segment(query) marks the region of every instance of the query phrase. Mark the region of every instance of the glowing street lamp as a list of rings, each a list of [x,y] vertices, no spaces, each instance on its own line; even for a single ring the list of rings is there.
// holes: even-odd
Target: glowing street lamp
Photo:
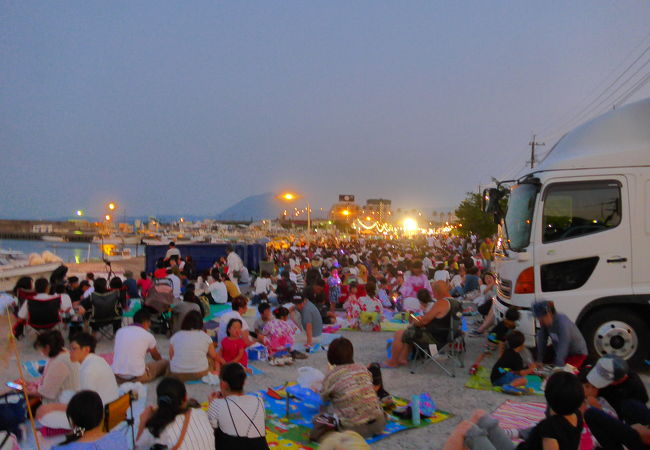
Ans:
[[[117,209],[117,205],[113,202],[109,202],[107,205],[107,209],[111,211],[115,211]]]
[[[76,216],[81,217],[85,214],[84,213],[83,210],[77,210],[76,212]]]
[[[291,202],[299,199],[300,197],[299,195],[291,192],[286,192],[281,194],[276,198],[287,202]],[[307,233],[310,234],[311,232],[311,209],[310,204],[308,201],[306,206],[307,218]],[[297,212],[295,213],[296,217],[300,214]],[[294,207],[294,211],[298,211],[298,209]]]
[[[412,233],[416,231],[417,231],[418,227],[417,221],[414,219],[409,217],[409,218],[404,219],[403,224],[404,230],[407,232]]]
[[[112,219],[110,214],[106,214],[105,216],[105,220],[107,221],[111,221],[111,219]]]
[[[341,214],[347,217],[348,216],[350,215],[350,211],[347,209],[346,209],[342,211]]]

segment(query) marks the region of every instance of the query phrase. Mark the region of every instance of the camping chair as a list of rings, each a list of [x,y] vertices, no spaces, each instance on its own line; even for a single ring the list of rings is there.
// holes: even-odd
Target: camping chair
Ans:
[[[414,353],[411,363],[411,373],[415,374],[415,365],[418,359],[422,359],[423,363],[428,359],[434,363],[444,371],[449,377],[455,377],[455,371],[454,366],[448,368],[436,357],[442,354],[462,368],[464,367],[464,361],[463,357],[466,350],[465,338],[462,329],[462,324],[463,308],[462,303],[454,299],[448,299],[450,303],[450,325],[447,343],[438,348],[437,354],[433,355],[431,349],[422,345],[417,342],[413,342]]]
[[[28,312],[27,325],[37,332],[53,329],[62,323],[60,312],[61,304],[61,298],[58,296],[47,299],[26,298]]]
[[[109,339],[113,339],[115,330],[121,325],[121,313],[119,293],[116,291],[111,291],[106,293],[101,293],[93,292],[90,297],[91,307],[88,322],[93,331],[98,331],[105,337]]]
[[[133,402],[137,400],[137,394],[133,391],[129,391],[116,399],[116,400],[105,405],[104,410],[103,432],[109,432],[123,422],[131,429],[131,435],[133,447],[135,449],[135,434],[134,427],[135,423],[133,415]]]

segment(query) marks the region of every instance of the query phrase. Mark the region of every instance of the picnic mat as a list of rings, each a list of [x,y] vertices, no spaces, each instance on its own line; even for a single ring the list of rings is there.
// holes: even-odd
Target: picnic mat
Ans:
[[[312,427],[312,419],[319,412],[320,404],[320,396],[313,391],[301,387],[295,383],[290,383],[286,388],[280,387],[274,389],[283,399],[277,399],[269,396],[266,391],[260,391],[256,394],[261,396],[265,402],[266,414],[267,441],[270,447],[276,449],[310,449],[317,448],[319,444],[311,443],[308,437]],[[421,424],[416,426],[412,424],[410,420],[404,420],[389,414],[385,431],[381,435],[365,440],[371,444],[398,432],[410,429],[425,427],[452,417],[450,413],[442,411],[436,411],[435,416],[430,418],[422,419]],[[296,398],[290,400],[290,421],[283,420],[286,414],[286,399],[287,391]],[[397,406],[407,406],[408,400],[397,397],[393,397]]]
[[[545,418],[546,404],[539,402],[518,402],[511,400],[507,400],[489,415],[498,420],[502,429],[524,429],[532,427]],[[592,450],[594,447],[594,442],[590,432],[585,424],[583,431],[579,450]],[[515,441],[520,443],[520,440]]]
[[[472,389],[485,390],[489,390],[498,392],[502,392],[501,387],[493,386],[490,379],[490,370],[483,366],[479,366],[476,374],[470,376],[464,387]],[[526,376],[528,382],[527,387],[534,389],[534,395],[544,395],[542,388],[542,380],[539,376],[533,375]]]

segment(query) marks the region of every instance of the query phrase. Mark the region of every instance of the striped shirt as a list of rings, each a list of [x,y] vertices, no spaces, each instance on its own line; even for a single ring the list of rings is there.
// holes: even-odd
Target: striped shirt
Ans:
[[[208,417],[213,428],[219,429],[224,433],[230,436],[253,438],[265,437],[265,410],[263,401],[260,397],[253,395],[232,395],[222,399],[215,399],[210,403],[208,411]]]
[[[178,450],[215,450],[215,445],[214,431],[210,423],[207,413],[200,409],[191,409],[190,421],[182,443]],[[160,438],[155,438],[148,429],[145,429],[136,442],[136,448],[143,449],[148,449],[156,444],[160,444],[165,445],[169,448],[173,448],[177,443],[180,437],[185,418],[185,414],[179,414],[160,434]]]
[[[352,427],[365,424],[381,416],[383,411],[376,393],[373,387],[371,374],[363,365],[353,363],[334,367],[325,377],[321,391],[323,401],[331,400],[334,413],[338,416],[343,427]]]

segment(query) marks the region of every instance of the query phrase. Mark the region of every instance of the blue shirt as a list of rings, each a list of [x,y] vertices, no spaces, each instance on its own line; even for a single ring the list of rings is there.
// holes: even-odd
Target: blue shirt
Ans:
[[[97,441],[91,442],[72,442],[66,445],[58,445],[51,448],[53,450],[101,450],[105,449],[118,450],[128,450],[129,448],[126,438],[122,432],[115,431],[107,434]]]

